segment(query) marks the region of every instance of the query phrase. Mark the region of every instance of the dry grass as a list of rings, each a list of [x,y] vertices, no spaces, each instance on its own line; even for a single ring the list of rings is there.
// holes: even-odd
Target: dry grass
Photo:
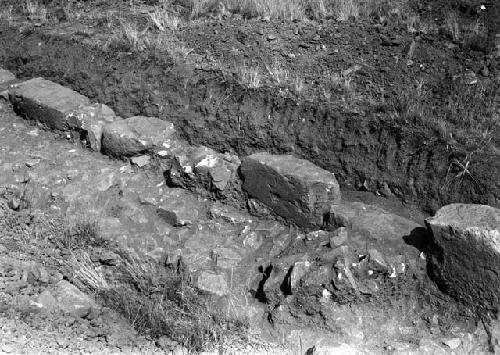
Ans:
[[[457,79],[453,82],[454,87],[450,90],[448,95],[440,105],[433,106],[426,100],[430,99],[429,89],[424,81],[417,81],[405,91],[400,93],[393,104],[395,119],[406,125],[415,125],[421,127],[426,127],[437,132],[450,149],[464,152],[468,154],[493,149],[495,144],[494,140],[500,129],[500,114],[495,103],[496,89],[495,85],[488,86],[481,82],[472,85]],[[464,165],[462,171],[467,171],[467,161],[457,162],[454,166]]]
[[[149,13],[149,16],[152,21],[157,29],[163,32],[168,29],[174,31],[178,30],[182,22],[180,18],[174,14],[171,13],[166,6],[161,6],[156,8],[153,12]]]
[[[465,20],[455,12],[450,11],[446,16],[443,28],[446,35],[454,42],[461,45],[466,48],[476,49],[480,49],[486,48],[488,39],[488,30],[482,21],[478,18],[474,20]]]
[[[31,19],[36,19],[43,22],[47,21],[47,8],[42,4],[41,4],[36,0],[25,0],[24,5],[24,7],[25,13],[29,15]]]
[[[271,20],[277,19],[291,21],[309,19],[319,19],[323,18],[334,17],[340,20],[347,20],[351,18],[356,18],[362,13],[370,13],[377,5],[377,1],[355,0],[190,0],[191,13],[190,18],[195,19],[209,14],[222,16],[226,16],[232,14],[240,14],[245,18],[253,18],[258,17]]]
[[[351,18],[355,18],[359,17],[360,11],[360,7],[357,0],[338,0],[335,5],[334,9],[337,19],[341,21],[346,21]]]
[[[236,72],[237,80],[242,86],[254,89],[261,87],[263,84],[263,74],[258,66],[241,65],[236,68]]]
[[[140,256],[102,238],[97,224],[90,219],[85,219],[68,227],[68,221],[61,216],[49,215],[42,212],[29,210],[13,211],[9,206],[9,200],[15,195],[6,189],[1,189],[0,194],[0,228],[4,242],[9,241],[10,247],[33,253],[34,258],[43,257],[47,265],[56,265],[59,271],[81,290],[94,295],[100,303],[121,313],[142,334],[155,338],[165,336],[170,340],[187,348],[193,353],[216,348],[222,349],[226,343],[235,340],[247,341],[247,326],[244,321],[232,317],[211,304],[211,298],[201,294],[191,283],[191,276],[179,259],[177,264],[166,266],[144,256]],[[113,254],[115,261],[111,266],[103,266],[95,257],[103,253]]]
[[[12,5],[8,5],[10,6],[5,6],[0,9],[0,20],[4,20],[8,22],[9,24],[12,22],[13,18],[13,14],[14,6]]]
[[[145,48],[144,44],[143,37],[146,33],[148,29],[141,31],[138,29],[138,25],[135,23],[123,20],[120,20],[120,22],[123,32],[122,31],[124,40],[128,43],[131,49],[135,51],[140,51]]]
[[[105,247],[108,243],[105,239],[101,238],[99,232],[99,227],[96,221],[91,219],[87,220],[78,221],[75,225],[67,227],[61,234],[61,237],[57,241],[59,247],[70,250],[83,249],[87,247]]]
[[[140,333],[156,338],[164,336],[192,351],[200,351],[222,345],[229,340],[245,338],[247,326],[242,320],[234,319],[210,306],[210,298],[201,295],[191,283],[191,275],[177,264],[170,268],[146,257],[141,257],[101,238],[98,226],[95,222],[84,220],[68,228],[64,228],[64,223],[60,223],[50,239],[51,243],[64,251],[65,258],[63,264],[71,278],[72,282],[80,288],[95,294],[101,303],[121,313]],[[94,262],[91,256],[104,251],[111,251],[116,256],[117,261],[111,272],[105,270],[99,262]]]
[[[101,291],[99,295],[104,302],[124,315],[138,331],[156,337],[165,336],[176,341],[191,350],[198,351],[209,347],[214,344],[222,344],[229,336],[239,334],[246,327],[241,321],[229,319],[215,311],[210,309],[204,298],[190,285],[188,277],[160,266],[154,262],[139,260],[128,255],[124,260],[123,265],[118,272],[121,278],[109,288]]]

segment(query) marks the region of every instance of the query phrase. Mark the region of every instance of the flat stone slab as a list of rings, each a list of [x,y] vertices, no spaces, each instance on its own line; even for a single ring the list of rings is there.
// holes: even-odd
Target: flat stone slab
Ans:
[[[102,148],[105,153],[113,156],[122,157],[140,155],[155,148],[161,147],[163,143],[168,142],[174,138],[176,132],[172,123],[153,117],[135,116],[122,120],[118,120],[103,127],[102,138]]]
[[[259,200],[272,209],[275,213],[296,224],[303,227],[320,226],[323,222],[323,215],[329,211],[329,206],[340,201],[341,197],[339,186],[334,174],[322,169],[311,162],[288,155],[274,155],[266,153],[257,153],[243,159],[241,169],[244,181],[243,188],[250,196]]]
[[[435,246],[429,258],[433,278],[452,296],[476,309],[480,312],[490,312],[494,313],[499,310],[500,304],[500,209],[485,205],[459,204],[451,204],[440,209],[435,216],[426,220],[426,224],[432,235]]]
[[[24,117],[42,122],[52,129],[65,130],[69,129],[68,120],[68,113],[83,106],[90,105],[90,100],[86,97],[68,88],[42,78],[35,78],[20,83],[13,86],[9,93],[9,97],[16,111]]]
[[[161,198],[151,204],[156,205],[157,214],[166,222],[173,226],[183,226],[190,225],[203,218],[206,213],[204,202],[199,199],[194,195],[187,191],[180,189],[168,189]]]
[[[389,212],[380,207],[359,202],[349,202],[343,201],[338,204],[331,205],[330,209],[325,218],[325,229],[339,231],[340,228],[345,227],[349,230],[350,239],[359,247],[366,246],[371,246],[379,248],[385,251],[392,250],[397,253],[408,252],[414,256],[418,254],[418,249],[408,244],[417,245],[421,245],[425,243],[427,239],[427,234],[424,227],[414,221]]]

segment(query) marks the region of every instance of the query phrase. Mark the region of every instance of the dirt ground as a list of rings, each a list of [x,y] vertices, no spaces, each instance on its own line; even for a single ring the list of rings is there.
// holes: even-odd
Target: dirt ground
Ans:
[[[14,21],[2,28],[0,62],[21,77],[42,76],[68,86],[100,102],[108,104],[124,117],[139,114],[158,116],[172,121],[188,140],[193,142],[244,155],[257,151],[291,152],[335,173],[345,190],[365,189],[393,194],[429,213],[449,202],[474,202],[499,206],[498,157],[498,91],[500,67],[498,57],[488,54],[487,43],[480,37],[457,43],[441,30],[444,13],[431,21],[425,17],[430,10],[422,5],[420,21],[410,24],[404,15],[383,23],[372,19],[342,22],[329,20],[288,23],[233,19],[203,19],[187,22],[177,32],[157,36],[170,38],[163,47],[158,44],[138,52],[117,33],[118,20],[107,20],[102,14],[111,10],[102,4],[98,7],[84,7],[78,21],[36,25]],[[149,8],[120,6],[112,14],[155,32],[146,15]],[[251,82],[256,70],[259,80]]]
[[[412,8],[419,20],[411,22],[403,13],[388,20],[382,16],[345,21],[334,20],[283,22],[253,19],[211,17],[183,22],[177,31],[158,32],[146,15],[153,7],[97,2],[77,5],[66,20],[42,22],[24,15],[0,20],[0,67],[13,71],[20,79],[41,76],[69,87],[95,101],[107,104],[123,117],[138,115],[156,116],[171,122],[188,142],[244,156],[255,152],[292,153],[335,173],[342,187],[344,201],[360,201],[384,207],[393,213],[420,223],[438,208],[452,202],[480,203],[500,207],[500,98],[500,57],[491,53],[491,35],[457,39],[444,31],[448,7],[432,2],[420,2]],[[13,158],[25,160],[37,149],[46,150],[54,171],[40,171],[65,197],[40,196],[40,202],[48,199],[70,216],[77,209],[79,194],[97,193],[103,202],[102,217],[106,231],[153,255],[155,247],[190,248],[193,260],[227,240],[244,258],[230,279],[241,285],[239,297],[221,301],[221,308],[245,300],[249,291],[254,298],[244,311],[258,310],[254,325],[265,344],[261,353],[304,352],[320,343],[332,351],[371,353],[481,353],[487,351],[487,333],[478,319],[435,288],[426,275],[425,262],[414,248],[411,270],[401,280],[387,280],[377,297],[364,295],[361,301],[346,290],[335,303],[327,303],[320,295],[325,291],[311,284],[293,293],[284,287],[282,271],[299,260],[297,255],[320,259],[323,240],[298,239],[300,233],[275,221],[254,221],[251,231],[266,241],[251,253],[238,242],[245,228],[207,219],[192,228],[171,228],[137,205],[136,196],[120,195],[105,182],[108,174],[117,176],[122,162],[92,156],[53,133],[40,131],[43,139],[30,137],[31,128],[5,106],[0,121],[4,147],[0,161],[7,172]],[[164,351],[152,339],[143,337],[124,324],[124,334],[130,334],[130,340],[118,339],[118,346],[98,334],[92,351],[85,342],[95,334],[91,321],[84,320],[83,344],[66,343],[81,326],[77,321],[66,339],[58,318],[20,318],[17,312],[1,314],[5,319],[4,334],[12,340],[15,328],[20,328],[19,342],[0,343],[0,351],[15,352],[16,344],[34,344],[23,351],[30,353],[42,343],[59,351],[139,352]],[[76,176],[67,179],[70,189],[55,184],[56,172],[63,176],[71,168],[88,171],[89,176],[104,181],[106,193],[89,188]],[[139,195],[161,183],[147,171],[129,179]],[[136,45],[123,33],[123,20],[146,30]],[[40,290],[29,290],[27,297],[8,299],[24,307]],[[122,333],[121,328],[110,331],[106,322],[112,323],[116,314],[103,314],[105,332]],[[214,201],[202,201],[196,207],[204,217]],[[37,327],[46,327],[31,343],[23,339]],[[14,250],[2,240],[10,259]],[[23,251],[19,258],[34,259]],[[247,353],[257,353],[257,348],[250,348]]]

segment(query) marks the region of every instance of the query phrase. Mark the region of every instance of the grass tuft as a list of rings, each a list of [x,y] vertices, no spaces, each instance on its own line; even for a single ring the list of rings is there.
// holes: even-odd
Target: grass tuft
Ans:
[[[105,247],[108,243],[108,241],[100,236],[98,223],[94,221],[79,221],[74,225],[64,230],[59,238],[55,241],[59,247],[70,250],[84,249],[88,247]]]
[[[222,313],[211,306],[211,298],[201,294],[191,282],[190,274],[181,267],[168,268],[148,257],[141,257],[101,237],[98,224],[87,220],[83,220],[60,232],[49,240],[63,250],[62,255],[66,255],[63,263],[72,282],[79,287],[95,294],[100,303],[121,313],[139,333],[155,338],[166,337],[192,351],[200,351],[223,345],[227,340],[244,339],[247,329],[245,322]],[[94,257],[105,252],[111,252],[117,259],[108,270]]]
[[[235,319],[229,319],[224,315],[210,309],[208,302],[190,283],[188,275],[184,275],[161,266],[153,261],[144,261],[128,255],[117,272],[121,276],[109,288],[101,289],[98,294],[105,304],[123,314],[138,331],[156,338],[166,336],[193,351],[200,351],[209,347],[214,344],[221,344],[232,335],[241,335],[246,326],[243,322]]]

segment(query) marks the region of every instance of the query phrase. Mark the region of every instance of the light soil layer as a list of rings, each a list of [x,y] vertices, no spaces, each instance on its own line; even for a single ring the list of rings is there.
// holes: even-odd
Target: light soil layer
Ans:
[[[370,354],[391,352],[436,354],[450,352],[452,348],[444,343],[450,339],[459,351],[470,353],[483,351],[485,342],[484,330],[473,331],[474,324],[457,316],[455,305],[445,296],[430,292],[432,288],[425,278],[415,285],[415,279],[423,276],[418,272],[417,261],[410,262],[412,271],[402,278],[398,276],[379,290],[362,290],[364,296],[353,294],[347,282],[338,284],[340,289],[332,290],[351,304],[336,303],[327,295],[332,292],[318,286],[314,270],[307,280],[301,281],[303,267],[319,267],[314,258],[319,249],[323,254],[329,250],[322,241],[322,234],[314,233],[307,237],[275,221],[259,219],[217,203],[200,199],[182,190],[165,188],[161,173],[149,170],[134,171],[128,162],[111,160],[97,153],[90,152],[63,136],[48,132],[16,116],[3,102],[0,117],[0,186],[5,190],[17,190],[37,208],[71,219],[93,218],[99,222],[103,236],[118,241],[122,246],[133,248],[137,253],[161,259],[166,256],[173,259],[180,252],[198,288],[221,297],[215,299],[221,309],[249,319],[252,335],[278,344],[287,349],[268,348],[271,353],[295,353],[316,347],[327,354],[347,351]],[[8,350],[20,343],[28,351],[34,351],[39,342],[12,335],[11,321],[5,321],[3,346]],[[176,227],[166,223],[156,206],[161,206],[181,215],[191,212],[194,217],[188,226]],[[287,277],[286,268],[293,265],[293,295],[282,287]],[[256,286],[266,292],[267,303],[263,304],[251,292]],[[60,341],[68,350],[81,347],[62,335]],[[259,270],[259,265],[273,264],[276,271]],[[176,203],[163,205],[163,199],[183,205],[178,211]],[[187,207],[181,202],[197,200]],[[27,326],[19,324],[22,334]],[[429,285],[422,290],[417,285]],[[247,352],[260,352],[251,348]],[[374,299],[368,295],[375,292]],[[313,263],[307,260],[309,254]],[[349,273],[350,281],[355,282]]]
[[[493,79],[499,74],[498,59],[485,59],[480,52],[462,51],[431,35],[418,38],[411,65],[407,65],[408,51],[414,38],[400,26],[377,27],[372,24],[325,23],[320,26],[308,23],[292,24],[267,24],[257,21],[228,20],[223,23],[195,23],[179,32],[180,40],[194,50],[189,60],[174,60],[166,54],[131,53],[122,48],[102,49],[108,37],[104,30],[64,24],[22,32],[18,28],[3,26],[0,31],[0,63],[20,77],[42,76],[67,86],[112,108],[124,118],[135,115],[156,116],[173,122],[178,132],[191,142],[206,145],[219,151],[236,152],[241,157],[255,152],[292,153],[334,173],[343,189],[357,189],[363,186],[371,191],[384,190],[431,212],[450,202],[479,203],[500,207],[500,162],[498,150],[486,151],[457,144],[444,132],[438,132],[439,123],[414,120],[414,116],[396,117],[397,106],[404,111],[410,105],[439,107],[456,88],[457,83],[466,71],[478,72],[486,65]],[[318,99],[319,93],[305,98],[273,85],[252,89],[240,83],[236,74],[209,65],[207,50],[230,68],[241,66],[250,57],[248,66],[264,66],[276,60],[282,62],[312,83],[328,84],[330,74],[342,72],[355,83],[355,90],[346,97],[338,87],[332,88],[332,100]],[[413,102],[415,82],[424,82],[429,95]],[[492,144],[498,146],[498,127],[493,127]],[[277,40],[269,41],[258,33],[275,34]],[[495,80],[480,78],[490,85]]]

